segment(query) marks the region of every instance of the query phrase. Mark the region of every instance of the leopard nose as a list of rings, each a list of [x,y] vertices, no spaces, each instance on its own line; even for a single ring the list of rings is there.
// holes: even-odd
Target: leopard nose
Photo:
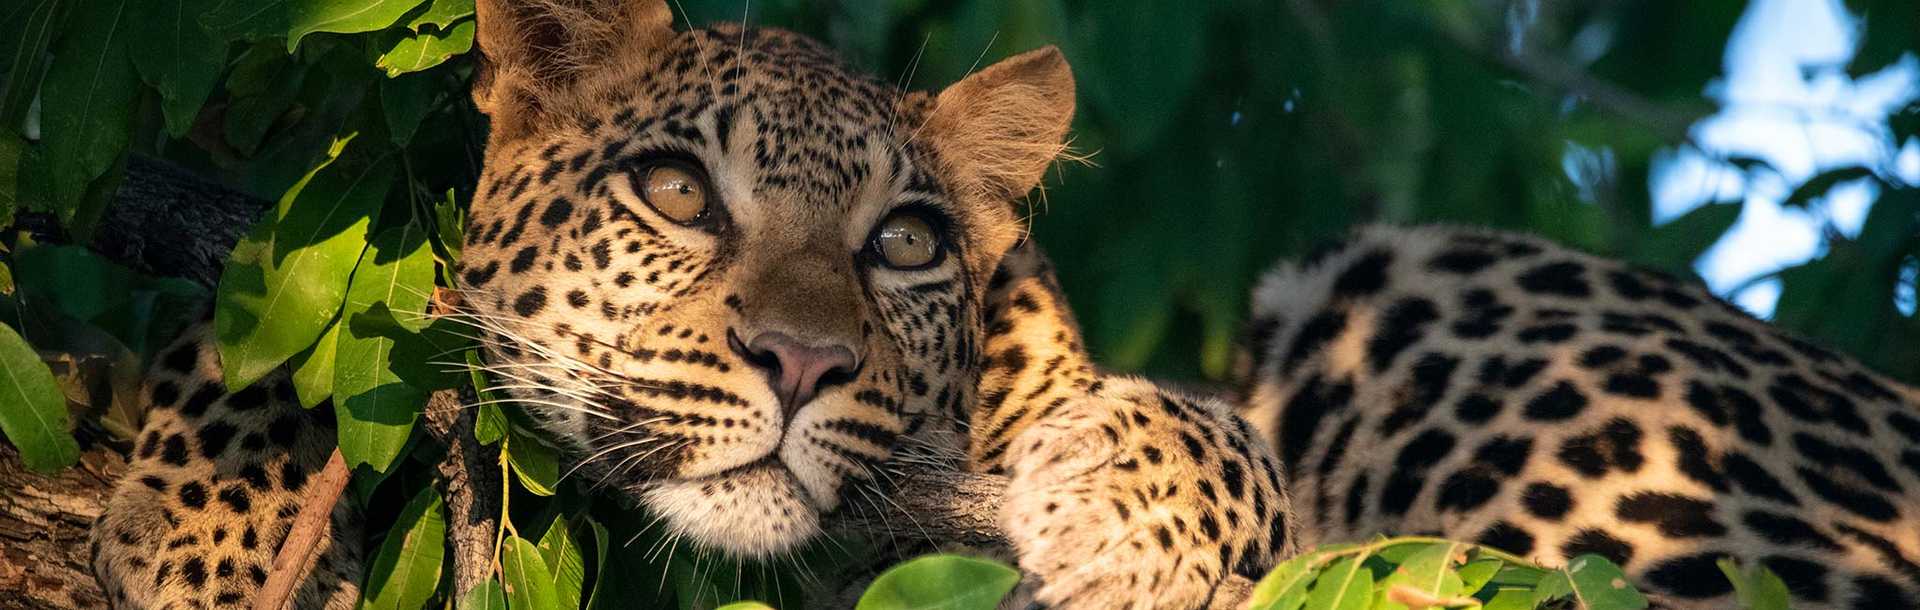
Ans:
[[[859,363],[852,348],[837,344],[811,345],[778,331],[766,331],[742,343],[736,334],[729,333],[729,342],[743,357],[766,373],[778,396],[784,411],[789,417],[825,388],[851,381]]]

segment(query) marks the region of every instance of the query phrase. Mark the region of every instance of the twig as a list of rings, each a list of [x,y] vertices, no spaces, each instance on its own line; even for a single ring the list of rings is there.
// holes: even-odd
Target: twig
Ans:
[[[331,528],[331,516],[350,476],[342,455],[336,447],[324,468],[312,484],[289,533],[278,551],[266,582],[254,599],[253,610],[283,610],[288,607],[294,590],[307,576],[317,561],[322,547],[318,542],[328,535]]]
[[[1443,23],[1435,27],[1443,37],[1465,50],[1520,74],[1529,80],[1584,99],[1605,112],[1643,125],[1661,134],[1674,142],[1690,142],[1690,127],[1708,113],[1691,109],[1679,109],[1653,101],[1617,85],[1591,75],[1581,68],[1554,55],[1530,48],[1507,52],[1487,43],[1479,33],[1460,23]]]

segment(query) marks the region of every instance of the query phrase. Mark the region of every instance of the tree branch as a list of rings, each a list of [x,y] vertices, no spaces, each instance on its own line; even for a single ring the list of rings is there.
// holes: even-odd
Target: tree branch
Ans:
[[[1511,53],[1489,42],[1467,24],[1441,19],[1435,28],[1443,37],[1468,52],[1519,74],[1528,80],[1583,99],[1605,112],[1640,124],[1675,142],[1689,142],[1691,125],[1710,113],[1691,109],[1681,109],[1655,102],[1624,88],[1590,74],[1583,69],[1555,55],[1531,48]]]
[[[268,578],[253,600],[252,610],[282,610],[288,607],[293,593],[318,561],[321,547],[319,541],[331,533],[331,516],[350,478],[350,473],[339,450],[335,449],[321,472],[312,482],[291,527],[272,564]]]

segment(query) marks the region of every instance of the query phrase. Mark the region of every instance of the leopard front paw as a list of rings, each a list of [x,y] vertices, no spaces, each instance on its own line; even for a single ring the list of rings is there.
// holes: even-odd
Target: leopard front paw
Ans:
[[[1146,382],[1130,382],[1109,388],[1020,433],[1009,449],[1010,486],[1000,517],[1026,578],[1025,592],[1040,604],[1057,609],[1097,608],[1174,609],[1207,607],[1219,583],[1234,572],[1259,576],[1286,543],[1285,508],[1271,458],[1221,404],[1165,394]]]

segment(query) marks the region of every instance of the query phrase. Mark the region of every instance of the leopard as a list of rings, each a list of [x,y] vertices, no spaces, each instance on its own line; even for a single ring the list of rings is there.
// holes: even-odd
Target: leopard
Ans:
[[[742,561],[781,557],[822,536],[824,523],[889,490],[888,468],[903,461],[1006,477],[1010,484],[998,516],[1023,575],[1016,598],[1052,608],[1199,608],[1214,602],[1221,581],[1256,576],[1290,550],[1292,519],[1276,456],[1223,398],[1181,391],[1093,366],[1043,252],[1027,237],[1026,199],[1066,150],[1076,85],[1062,52],[1052,47],[1013,54],[937,91],[910,91],[853,69],[822,43],[785,30],[725,22],[679,29],[666,0],[477,0],[474,105],[488,120],[485,153],[441,318],[471,330],[498,394],[567,459],[578,482],[643,510],[675,540]],[[148,411],[130,466],[92,530],[93,567],[116,608],[206,609],[245,606],[262,587],[307,482],[333,449],[330,408],[301,409],[284,370],[233,392],[223,384],[214,335],[202,326],[163,353],[143,389]],[[346,502],[332,514],[314,575],[298,584],[294,608],[338,610],[354,607],[366,562],[358,515]]]
[[[1375,535],[1431,535],[1479,543],[1559,568],[1589,553],[1609,559],[1665,608],[1736,608],[1735,586],[1717,565],[1722,559],[1767,568],[1785,584],[1795,608],[1909,608],[1920,603],[1920,390],[1763,321],[1710,293],[1701,283],[1525,235],[1472,226],[1368,226],[1298,262],[1284,263],[1263,277],[1254,291],[1240,367],[1240,413],[1277,451],[1304,545],[1366,540]]]
[[[1917,598],[1913,540],[1920,392],[1746,315],[1694,284],[1521,235],[1458,227],[1374,227],[1299,263],[1283,263],[1255,289],[1236,392],[1210,394],[1100,368],[1093,359],[1046,255],[1029,239],[1020,205],[1066,148],[1075,84],[1063,55],[1052,47],[1011,56],[936,92],[907,91],[851,69],[823,44],[785,30],[728,23],[678,30],[663,0],[478,0],[475,105],[491,122],[454,287],[462,306],[444,315],[479,331],[486,371],[512,381],[502,389],[595,487],[629,499],[686,542],[744,559],[774,557],[822,536],[823,522],[887,490],[887,465],[906,460],[1007,477],[999,519],[1023,578],[1009,608],[1195,608],[1232,606],[1225,582],[1257,579],[1277,561],[1319,544],[1406,532],[1473,540],[1554,565],[1589,552],[1609,558],[1678,607],[1726,607],[1733,593],[1714,563],[1724,557],[1770,568],[1804,607],[1902,607]],[[332,446],[326,410],[300,410],[282,373],[227,393],[211,337],[201,330],[166,352],[144,389],[152,408],[130,468],[93,531],[94,566],[117,608],[234,608],[259,589],[305,482]],[[336,508],[317,572],[295,594],[298,608],[351,608],[365,562],[352,508]]]

